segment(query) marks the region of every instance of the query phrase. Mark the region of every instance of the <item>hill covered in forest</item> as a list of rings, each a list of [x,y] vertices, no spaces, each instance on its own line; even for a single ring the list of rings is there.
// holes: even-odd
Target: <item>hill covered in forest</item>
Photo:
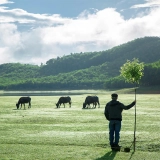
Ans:
[[[160,85],[160,37],[143,37],[115,47],[111,49],[104,51],[96,52],[74,53],[61,57],[54,58],[47,61],[45,65],[40,65],[42,66],[28,64],[12,63],[4,64],[0,65],[0,89],[3,90],[54,90],[77,89],[94,89],[117,88],[132,87],[132,85],[125,83],[123,79],[119,76],[120,74],[119,69],[127,60],[131,60],[136,57],[141,62],[145,63],[144,75],[141,81],[140,86],[151,86]]]

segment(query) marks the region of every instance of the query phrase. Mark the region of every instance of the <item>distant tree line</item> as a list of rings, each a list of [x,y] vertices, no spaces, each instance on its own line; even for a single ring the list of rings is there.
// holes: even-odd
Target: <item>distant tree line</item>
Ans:
[[[140,62],[144,62],[145,66],[144,71],[144,75],[141,80],[140,85],[143,86],[149,86],[160,85],[160,38],[156,37],[147,37],[138,39],[132,41],[105,51],[96,52],[78,53],[71,53],[70,55],[59,57],[52,59],[48,60],[45,65],[40,65],[42,66],[28,64],[12,63],[4,64],[0,65],[0,90],[53,90],[76,89],[95,89],[120,88],[133,87],[132,84],[125,83],[124,79],[120,75],[119,69],[127,60],[131,60],[134,58],[138,58]]]

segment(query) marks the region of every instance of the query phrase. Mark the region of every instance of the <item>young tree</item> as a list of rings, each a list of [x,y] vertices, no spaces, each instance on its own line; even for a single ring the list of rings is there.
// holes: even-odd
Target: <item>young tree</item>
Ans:
[[[124,64],[123,65],[121,68],[120,72],[122,77],[124,77],[125,81],[131,83],[138,83],[139,85],[139,82],[143,75],[144,65],[144,63],[139,63],[139,60],[134,58],[133,61],[126,60],[128,61]]]
[[[134,58],[133,61],[126,60],[128,61],[124,64],[123,65],[120,69],[120,73],[121,73],[120,75],[124,78],[126,82],[131,83],[139,84],[140,79],[141,79],[144,74],[143,75],[144,65],[143,61],[141,64],[138,59]],[[135,145],[136,139],[135,135],[136,131],[136,104],[135,107],[135,117],[134,132],[134,142],[133,140],[134,146],[134,153],[135,151]],[[135,102],[136,100],[136,86],[135,88]]]

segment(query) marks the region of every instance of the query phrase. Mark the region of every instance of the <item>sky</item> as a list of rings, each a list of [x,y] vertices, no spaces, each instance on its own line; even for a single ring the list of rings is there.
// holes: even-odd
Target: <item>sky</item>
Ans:
[[[107,50],[114,47],[138,38],[149,36],[156,36],[160,37],[160,0],[0,0],[0,64],[9,63],[18,63],[39,65],[44,64],[50,59],[64,56],[72,53],[91,52]]]

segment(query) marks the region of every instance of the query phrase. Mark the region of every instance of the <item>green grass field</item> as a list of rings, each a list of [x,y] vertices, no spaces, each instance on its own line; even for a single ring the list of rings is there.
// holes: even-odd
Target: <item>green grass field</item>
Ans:
[[[103,114],[105,105],[110,99],[110,92],[99,92],[98,94],[101,106],[95,109],[82,109],[82,105],[87,94],[79,95],[71,95],[72,101],[72,106],[70,109],[67,103],[64,109],[62,104],[61,109],[56,109],[55,104],[58,100],[60,96],[32,96],[32,108],[28,110],[28,103],[26,109],[17,110],[15,105],[19,98],[19,96],[0,96],[0,159],[21,160],[159,160],[160,154],[160,111],[159,106],[160,94],[137,94],[137,120],[136,143],[136,152],[133,152],[133,146],[130,153],[122,152],[111,152],[108,139],[108,123]],[[129,147],[133,141],[134,125],[134,108],[123,112],[123,117],[121,135],[120,144],[124,147]],[[119,101],[120,101],[127,105],[134,100],[135,96],[134,94],[119,94]]]

